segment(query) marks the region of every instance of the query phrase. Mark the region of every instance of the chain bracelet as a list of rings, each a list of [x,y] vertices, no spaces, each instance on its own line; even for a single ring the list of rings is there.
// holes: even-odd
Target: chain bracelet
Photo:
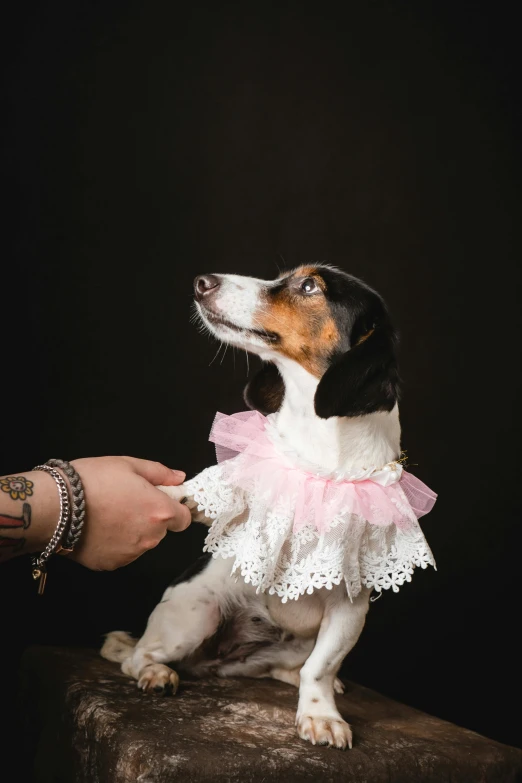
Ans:
[[[71,551],[73,550],[80,537],[85,519],[86,509],[85,499],[83,487],[80,476],[71,464],[65,460],[57,459],[50,459],[44,465],[54,468],[60,468],[68,478],[71,487],[72,501],[72,511],[71,520],[66,539],[64,543],[64,548]]]
[[[43,551],[32,559],[33,569],[33,578],[39,580],[39,584],[38,593],[42,594],[45,586],[46,574],[46,564],[51,555],[57,552],[62,548],[60,544],[62,538],[70,520],[71,510],[68,489],[65,481],[58,471],[51,467],[46,465],[38,465],[32,470],[47,472],[54,480],[58,488],[60,505],[60,513],[58,522],[54,532],[49,542]]]

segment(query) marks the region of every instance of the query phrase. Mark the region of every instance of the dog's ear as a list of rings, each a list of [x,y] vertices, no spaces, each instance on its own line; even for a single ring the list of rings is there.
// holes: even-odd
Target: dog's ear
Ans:
[[[281,406],[284,396],[285,389],[283,380],[276,366],[270,362],[264,362],[260,369],[247,385],[244,392],[244,399],[249,408],[257,410],[265,415],[278,411]]]
[[[321,379],[316,391],[314,403],[317,416],[324,419],[334,416],[356,417],[377,411],[391,411],[398,400],[399,392],[399,377],[395,352],[396,344],[396,336],[386,316],[380,323],[369,322],[363,318],[357,319],[351,331],[350,342],[352,348],[343,354],[330,366]]]

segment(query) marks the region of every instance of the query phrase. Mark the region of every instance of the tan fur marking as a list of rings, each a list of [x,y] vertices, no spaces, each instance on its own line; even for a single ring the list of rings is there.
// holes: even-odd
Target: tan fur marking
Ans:
[[[337,328],[332,318],[330,316],[323,326],[320,336],[320,341],[325,347],[330,348],[338,343],[339,336]]]
[[[375,330],[372,328],[365,334],[360,337],[356,344],[358,345],[362,343],[368,339],[374,332]]]
[[[269,299],[255,316],[257,322],[266,330],[278,334],[280,338],[280,342],[276,349],[280,353],[298,362],[308,371],[317,377],[321,377],[326,368],[328,359],[339,340],[338,330],[331,315],[327,300],[321,295],[306,297],[297,294],[288,289],[283,289],[275,298]],[[312,277],[323,290],[324,282],[313,267],[300,267],[290,277]]]
[[[317,270],[314,266],[304,265],[299,267],[292,273],[292,277],[301,277],[313,276],[317,275]]]

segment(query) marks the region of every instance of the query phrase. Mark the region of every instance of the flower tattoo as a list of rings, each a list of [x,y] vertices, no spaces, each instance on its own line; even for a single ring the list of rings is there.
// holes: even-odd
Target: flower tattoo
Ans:
[[[2,491],[8,493],[13,500],[19,499],[25,501],[27,497],[33,495],[33,483],[24,477],[10,477],[0,479],[0,487]]]

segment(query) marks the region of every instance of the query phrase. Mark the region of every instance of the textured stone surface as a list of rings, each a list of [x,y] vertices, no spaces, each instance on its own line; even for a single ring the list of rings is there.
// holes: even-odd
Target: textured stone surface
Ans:
[[[116,665],[101,659],[95,651],[37,647],[26,652],[22,668],[21,706],[25,721],[29,760],[34,755],[35,781],[73,781],[77,783],[152,783],[212,781],[251,783],[309,781],[365,783],[490,782],[508,783],[522,779],[522,751],[500,744],[386,698],[363,687],[348,682],[346,695],[337,698],[342,713],[354,727],[354,749],[347,752],[309,745],[296,737],[294,726],[297,691],[290,686],[266,680],[232,680],[184,681],[176,697],[164,698],[141,694]]]

